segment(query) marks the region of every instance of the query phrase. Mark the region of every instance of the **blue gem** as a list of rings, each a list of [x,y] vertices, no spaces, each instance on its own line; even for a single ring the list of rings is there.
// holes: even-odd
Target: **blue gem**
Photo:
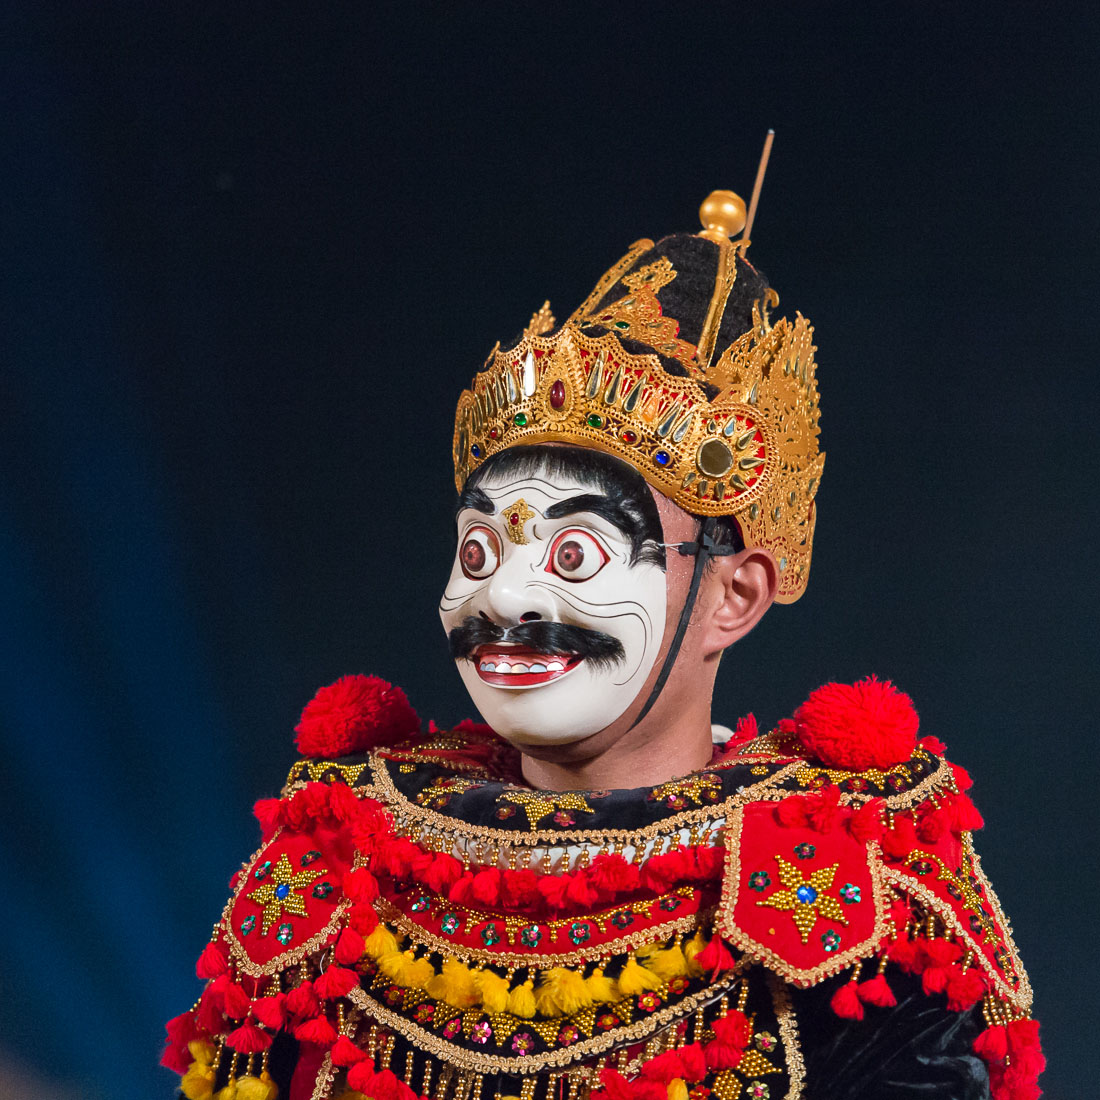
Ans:
[[[657,464],[661,466],[667,466],[670,461],[670,455],[666,452],[662,450],[655,453],[653,457]]]
[[[796,892],[796,896],[800,903],[811,904],[817,899],[817,892],[814,887],[807,885],[801,885]]]
[[[275,891],[276,898],[285,899],[290,892],[290,885],[283,883],[276,886]]]
[[[476,459],[481,457],[482,451],[479,445],[475,444],[471,448],[471,452],[472,456]]]

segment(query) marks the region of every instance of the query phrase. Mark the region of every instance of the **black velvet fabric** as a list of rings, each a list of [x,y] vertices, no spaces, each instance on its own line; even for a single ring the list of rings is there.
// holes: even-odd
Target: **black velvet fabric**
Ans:
[[[794,991],[792,999],[800,1028],[807,1084],[803,1100],[990,1100],[989,1079],[985,1063],[971,1050],[974,1039],[985,1028],[979,1006],[960,1014],[947,1009],[942,995],[928,996],[922,991],[919,979],[890,968],[887,977],[899,1003],[893,1008],[866,1007],[864,1020],[840,1020],[829,1007],[829,1000],[848,973],[807,990]]]

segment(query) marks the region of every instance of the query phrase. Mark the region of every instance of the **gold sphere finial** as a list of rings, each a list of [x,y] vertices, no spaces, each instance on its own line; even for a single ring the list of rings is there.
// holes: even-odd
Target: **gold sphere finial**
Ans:
[[[699,235],[720,244],[725,242],[744,228],[746,221],[746,207],[744,201],[734,192],[726,190],[716,190],[710,194],[700,207],[699,216],[704,229]]]

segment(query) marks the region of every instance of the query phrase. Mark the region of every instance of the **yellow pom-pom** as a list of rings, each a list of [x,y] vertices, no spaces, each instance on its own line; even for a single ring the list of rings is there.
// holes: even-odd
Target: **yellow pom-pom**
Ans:
[[[684,945],[683,951],[687,964],[688,973],[692,976],[700,976],[703,972],[702,968],[695,962],[696,957],[706,947],[706,942],[700,930]]]
[[[680,1078],[674,1078],[669,1083],[667,1087],[667,1092],[668,1100],[688,1100],[688,1090],[684,1079]]]
[[[379,923],[364,940],[364,952],[377,960],[398,950],[398,943],[396,938],[386,925]]]
[[[641,966],[631,953],[618,979],[618,985],[624,996],[633,996],[643,992],[659,988],[661,981],[654,972]]]
[[[488,1013],[495,1014],[502,1013],[507,1010],[509,994],[509,984],[506,979],[490,970],[481,970],[476,975],[476,984],[484,1008]]]
[[[215,1077],[215,1071],[209,1066],[193,1062],[191,1067],[181,1080],[180,1087],[183,1094],[188,1100],[205,1100],[212,1096]]]
[[[688,971],[688,964],[682,949],[677,945],[664,949],[657,945],[652,945],[639,951],[647,967],[653,971],[663,981],[686,975]]]
[[[237,1080],[237,1087],[236,1100],[277,1100],[279,1089],[269,1074],[265,1071],[259,1077],[253,1076],[244,1076]]]
[[[543,1016],[554,1017],[573,1014],[592,1003],[592,998],[584,979],[580,973],[564,967],[556,967],[547,971],[544,975],[536,996],[537,1009]]]
[[[396,984],[407,987],[408,983],[405,979],[408,966],[413,962],[411,953],[394,950],[378,957],[378,966],[383,975]]]
[[[231,1078],[227,1084],[215,1094],[214,1100],[237,1100],[237,1079]]]
[[[508,1001],[508,1011],[513,1015],[523,1018],[529,1019],[535,1016],[536,1010],[536,1001],[534,992],[533,981],[529,980],[511,991]]]
[[[346,1090],[339,1095],[335,1100],[366,1100],[364,1094],[355,1090]]]
[[[196,1039],[188,1042],[188,1049],[194,1061],[208,1067],[213,1063],[215,1055],[215,1049],[212,1044],[200,1039]]]
[[[459,1008],[468,1008],[478,1002],[478,995],[473,976],[468,967],[457,959],[449,958],[444,961],[442,972],[431,979],[425,987],[430,996]]]
[[[419,989],[426,989],[427,985],[435,976],[435,971],[427,958],[422,958],[409,961],[403,972],[404,983],[407,987]]]
[[[605,976],[602,968],[597,968],[586,980],[586,984],[593,1003],[611,1003],[621,998],[614,982]]]

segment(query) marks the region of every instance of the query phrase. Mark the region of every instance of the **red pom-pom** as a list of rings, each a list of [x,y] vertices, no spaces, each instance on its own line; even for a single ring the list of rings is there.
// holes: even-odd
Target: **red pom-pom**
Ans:
[[[716,935],[711,940],[709,944],[696,956],[695,961],[704,972],[714,972],[731,969],[737,964],[733,956],[723,943],[720,937]]]
[[[759,735],[758,725],[754,715],[751,713],[738,719],[731,739],[729,743],[731,745],[744,743],[756,739]]]
[[[282,803],[279,798],[268,798],[259,800],[254,804],[253,813],[261,826],[262,836],[267,837],[281,821]]]
[[[358,985],[359,979],[358,973],[354,970],[338,966],[328,966],[314,981],[314,989],[319,996],[325,999],[332,999],[345,996]]]
[[[240,1027],[233,1031],[226,1037],[226,1043],[238,1053],[247,1054],[252,1054],[260,1052],[270,1047],[273,1037],[251,1022],[246,1020]]]
[[[568,878],[563,875],[551,875],[541,875],[538,880],[538,893],[549,907],[553,909],[561,909],[567,906],[567,892],[569,884]]]
[[[968,969],[964,971],[956,971],[949,980],[947,987],[947,1007],[953,1011],[964,1011],[970,1008],[985,995],[986,989],[985,985],[979,974],[973,969]]]
[[[428,888],[436,893],[443,894],[458,880],[462,873],[462,864],[457,858],[448,853],[438,853],[433,855],[431,862],[424,874],[423,881]]]
[[[996,1063],[1001,1062],[1005,1059],[1008,1050],[1007,1041],[1007,1032],[1004,1025],[993,1025],[978,1035],[973,1044],[974,1051],[987,1063]]]
[[[196,963],[196,973],[199,978],[205,980],[216,978],[228,971],[228,958],[224,948],[216,942],[206,944]]]
[[[186,1074],[193,1059],[187,1046],[179,1046],[170,1042],[165,1048],[161,1055],[160,1064],[180,1076]]]
[[[363,1061],[368,1057],[366,1053],[358,1047],[346,1036],[340,1035],[331,1049],[332,1062],[337,1066],[348,1067],[355,1065]]]
[[[866,1003],[879,1007],[891,1007],[898,1003],[884,975],[880,973],[870,979],[859,984],[858,991],[860,999]]]
[[[889,856],[895,859],[904,859],[918,844],[916,829],[910,814],[903,813],[895,816],[892,828],[884,833],[882,843],[883,851]]]
[[[884,829],[882,819],[882,798],[872,798],[852,814],[847,823],[848,829],[853,838],[862,843],[866,843],[870,841],[881,841]]]
[[[606,1067],[601,1071],[600,1078],[601,1084],[608,1100],[632,1100],[633,1095],[630,1084],[626,1078],[618,1071],[610,1067]]]
[[[373,906],[367,903],[355,903],[349,911],[349,925],[362,936],[367,936],[377,927],[379,920]]]
[[[674,1078],[684,1076],[684,1068],[678,1052],[670,1050],[655,1056],[647,1061],[642,1068],[643,1075],[650,1080],[659,1081],[667,1085]]]
[[[527,868],[519,870],[505,872],[504,878],[505,900],[508,906],[515,910],[525,909],[532,905],[538,897],[538,885],[539,877],[534,870]]]
[[[362,903],[369,903],[374,901],[379,895],[378,883],[373,874],[365,868],[361,867],[347,871],[343,877],[342,884],[345,895],[354,901]]]
[[[487,867],[474,873],[471,889],[474,899],[483,905],[491,908],[499,905],[502,893],[502,874],[500,869],[496,867]]]
[[[447,895],[450,900],[460,905],[473,904],[472,889],[474,874],[470,871],[464,871],[449,889]]]
[[[809,822],[809,806],[804,796],[794,795],[783,799],[777,806],[775,810],[775,815],[779,824],[788,827],[806,827]]]
[[[373,1086],[375,1073],[373,1061],[362,1060],[351,1067],[347,1075],[347,1083],[348,1087],[369,1096],[374,1096]]]
[[[872,677],[851,685],[835,683],[826,684],[812,693],[795,714],[798,735],[804,747],[817,759],[827,765],[852,769],[885,768],[908,760],[914,750],[919,721],[911,700],[891,684]]]
[[[287,994],[285,1003],[287,1011],[293,1016],[306,1017],[316,1016],[320,1009],[320,1001],[313,988],[313,982],[306,980]]]
[[[227,986],[224,993],[223,1007],[226,1015],[233,1019],[244,1019],[248,1014],[251,1002],[249,997],[241,987],[232,984]]]
[[[298,749],[304,756],[320,758],[339,757],[367,750],[381,744],[390,743],[419,731],[419,719],[401,689],[373,676],[355,675],[343,677],[332,684],[319,690],[304,710],[296,728]]]
[[[680,1048],[678,1052],[683,1066],[683,1076],[685,1081],[692,1082],[699,1081],[706,1075],[707,1069],[704,1051],[702,1045],[698,1043],[693,1043]]]
[[[959,793],[954,799],[951,805],[952,825],[954,832],[975,831],[984,827],[984,819],[968,795]]]
[[[920,747],[934,754],[942,756],[946,751],[946,745],[939,739],[932,735],[928,735],[920,739],[919,743]]]
[[[274,995],[258,998],[252,1001],[251,1006],[252,1016],[263,1025],[275,1031],[279,1030],[285,1022],[286,1017],[285,1002],[285,994],[279,993]]]
[[[337,1040],[337,1032],[331,1023],[323,1016],[318,1016],[297,1025],[294,1030],[294,1036],[300,1040],[311,1042],[323,1047],[330,1047]]]
[[[848,1019],[864,1019],[864,1010],[859,995],[859,991],[857,983],[853,981],[847,981],[836,990],[830,1000],[830,1006],[836,1015]]]
[[[346,927],[341,933],[336,944],[334,953],[337,962],[345,966],[352,966],[361,958],[364,952],[364,939],[354,928]]]
[[[599,893],[607,899],[622,893],[632,892],[638,888],[640,880],[637,866],[627,861],[620,853],[603,853],[593,860],[588,871],[589,880]]]

